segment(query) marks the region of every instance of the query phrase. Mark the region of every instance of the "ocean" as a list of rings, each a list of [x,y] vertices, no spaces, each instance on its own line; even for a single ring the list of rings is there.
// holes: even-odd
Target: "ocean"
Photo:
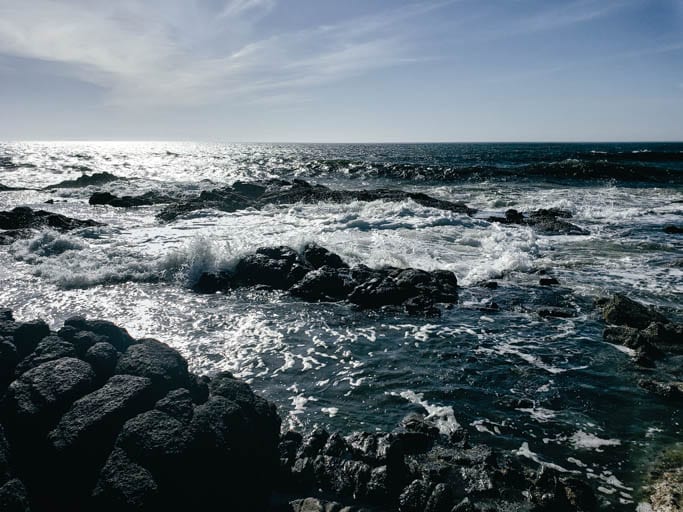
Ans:
[[[306,432],[318,425],[341,432],[391,430],[410,412],[428,413],[444,432],[463,427],[473,440],[589,479],[605,500],[631,510],[654,453],[683,438],[682,409],[638,387],[638,379],[683,380],[683,356],[668,356],[652,370],[635,365],[630,349],[602,341],[603,321],[593,301],[616,292],[658,308],[674,321],[683,322],[683,237],[663,229],[683,224],[683,143],[490,144],[216,144],[164,142],[21,142],[0,144],[0,184],[13,189],[0,192],[0,212],[21,205],[103,223],[66,233],[43,229],[0,247],[0,307],[12,308],[17,320],[46,319],[54,329],[73,313],[113,321],[137,337],[155,337],[180,350],[196,373],[230,370],[277,405],[286,427]],[[352,264],[453,271],[460,285],[458,303],[435,317],[412,316],[397,310],[360,310],[342,302],[311,303],[261,287],[207,295],[192,290],[202,272],[232,268],[239,258],[263,246],[285,245],[298,249],[314,241]],[[157,219],[165,204],[126,208],[89,205],[93,192],[136,196],[152,191],[185,198],[239,181],[300,179],[340,190],[397,189],[465,203],[477,213],[469,214],[422,205],[412,199],[275,204],[229,212],[199,208],[168,222]],[[489,221],[509,209],[525,212],[554,207],[572,215],[568,220],[587,234],[550,234],[529,226]],[[106,183],[71,182],[82,175],[111,173]],[[538,314],[548,306],[563,311],[561,317]],[[540,285],[544,277],[555,277],[557,285]]]

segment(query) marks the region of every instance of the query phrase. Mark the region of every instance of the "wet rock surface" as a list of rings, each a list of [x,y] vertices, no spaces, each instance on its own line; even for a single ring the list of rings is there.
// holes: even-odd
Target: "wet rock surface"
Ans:
[[[598,299],[597,304],[601,309],[603,318],[608,325],[603,332],[603,339],[610,343],[626,346],[634,350],[636,362],[640,367],[653,368],[656,360],[663,358],[667,354],[683,354],[683,324],[673,323],[661,313],[652,308],[639,303],[621,294],[616,294],[607,298]],[[667,395],[660,386],[651,385],[645,386],[641,386],[659,395]]]
[[[246,286],[266,286],[279,290],[287,290],[293,295],[308,301],[346,301],[362,309],[373,309],[385,307],[399,308],[410,314],[439,315],[436,303],[457,303],[457,278],[452,272],[438,270],[430,272],[416,269],[404,269],[392,268],[372,269],[362,265],[350,267],[337,255],[315,244],[309,244],[299,253],[291,248],[282,246],[261,248],[238,261],[233,270],[203,273],[193,289],[201,293],[214,293],[220,291],[227,291]]]
[[[597,510],[598,503],[591,487],[584,482],[545,468],[539,470],[495,452],[486,446],[469,444],[463,431],[444,436],[428,419],[414,414],[393,432],[355,433],[346,437],[318,429],[305,438],[296,438],[289,433],[281,437],[280,450],[281,478],[278,490],[286,496],[305,494],[309,498],[292,500],[287,507],[276,508],[289,511],[365,510],[411,512],[450,512],[456,510],[533,510],[584,511]]]
[[[486,218],[489,222],[493,222],[505,224],[524,225],[531,226],[535,231],[545,235],[589,235],[588,231],[563,219],[572,217],[571,212],[554,208],[548,209],[539,209],[525,214],[514,209],[510,209],[505,212],[504,216],[494,216]]]
[[[282,205],[298,203],[314,203],[322,201],[337,203],[347,203],[353,201],[399,201],[412,200],[423,206],[461,213],[470,214],[475,211],[463,203],[443,200],[421,193],[389,189],[359,190],[334,190],[328,187],[299,180],[290,181],[274,179],[265,181],[249,182],[236,182],[230,186],[204,191],[197,196],[186,200],[167,195],[162,192],[150,192],[140,196],[119,197],[105,192],[99,192],[90,197],[90,204],[107,204],[120,207],[148,205],[170,202],[174,203],[163,210],[158,216],[161,220],[171,221],[181,215],[200,209],[212,209],[228,212],[232,212],[249,208],[260,209],[268,205]]]
[[[67,180],[45,187],[47,190],[61,188],[78,188],[90,186],[98,186],[124,179],[107,172],[92,173],[91,175],[85,174],[73,180]]]
[[[17,323],[8,309],[0,313],[1,380],[0,423],[0,510],[66,511],[79,510],[187,510],[197,507],[209,509],[219,502],[228,510],[261,511],[267,508],[278,467],[278,442],[281,422],[273,404],[255,395],[247,385],[224,372],[213,377],[198,377],[188,372],[186,360],[175,350],[153,339],[134,340],[126,331],[109,322],[72,317],[55,333],[43,321]]]
[[[58,214],[42,210],[34,210],[28,207],[23,206],[7,211],[0,212],[0,229],[5,230],[0,233],[0,244],[8,244],[19,238],[29,237],[31,229],[36,229],[47,227],[60,231],[69,231],[87,227],[100,226],[101,224],[92,220],[83,220],[75,219]]]

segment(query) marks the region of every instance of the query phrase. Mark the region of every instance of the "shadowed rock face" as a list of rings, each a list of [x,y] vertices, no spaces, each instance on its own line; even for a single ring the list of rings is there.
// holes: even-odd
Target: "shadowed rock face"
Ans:
[[[67,188],[78,188],[90,186],[97,186],[124,179],[107,172],[101,172],[99,173],[94,173],[91,175],[85,174],[74,180],[66,180],[56,184],[45,187],[46,189]]]
[[[272,204],[281,205],[299,203],[311,203],[322,202],[345,203],[356,201],[373,201],[377,200],[396,201],[412,200],[424,206],[471,215],[475,211],[463,203],[442,200],[423,194],[391,189],[359,190],[334,190],[322,185],[314,185],[302,180],[287,181],[283,180],[271,180],[251,183],[237,182],[230,186],[202,192],[196,197],[183,201],[159,192],[151,192],[138,196],[118,197],[105,192],[95,193],[90,199],[90,204],[107,204],[120,207],[136,206],[175,202],[157,215],[161,220],[170,221],[181,215],[200,209],[214,209],[227,212],[232,212],[249,208],[259,209]]]
[[[134,340],[126,331],[109,322],[73,317],[56,334],[43,322],[17,323],[6,309],[0,312],[0,397],[0,510],[66,511],[79,510],[138,511],[210,509],[219,502],[227,510],[261,511],[266,509],[277,468],[280,419],[273,404],[255,395],[248,386],[228,373],[199,378],[188,372],[186,361],[177,351],[154,339]]]
[[[256,252],[241,259],[232,271],[208,272],[201,275],[194,289],[201,293],[212,293],[250,286],[264,285],[279,290],[288,290],[291,294],[308,301],[346,301],[363,309],[381,308],[386,306],[401,308],[410,314],[438,315],[437,303],[457,303],[457,278],[452,272],[389,268],[374,269],[364,266],[350,267],[337,255],[315,244],[308,244],[300,254],[289,247],[272,247],[260,248]]]
[[[280,449],[281,473],[281,492],[310,497],[291,501],[289,511],[350,511],[372,510],[410,512],[449,512],[457,510],[492,510],[504,503],[504,510],[595,511],[598,505],[592,489],[585,482],[545,468],[540,470],[523,465],[520,461],[503,456],[482,445],[469,445],[463,431],[457,431],[448,436],[442,435],[434,425],[420,415],[411,415],[393,432],[355,433],[346,437],[318,429],[305,438],[288,433],[281,438]],[[340,503],[359,505],[344,509]]]
[[[621,294],[616,294],[608,298],[598,299],[597,304],[601,308],[603,318],[608,325],[603,332],[603,339],[607,342],[626,346],[636,351],[636,364],[645,367],[655,367],[655,360],[662,358],[666,353],[677,354],[683,354],[683,324],[672,323],[662,314],[653,308],[639,303]],[[661,383],[641,386],[655,393],[666,397],[677,396],[678,388],[666,391],[670,387]]]
[[[23,238],[30,235],[30,229],[35,229],[47,227],[61,231],[68,231],[81,228],[102,225],[94,220],[82,220],[70,218],[59,214],[41,210],[34,210],[28,207],[17,207],[12,210],[0,212],[0,229],[6,230],[0,233],[0,244],[6,244],[11,243],[18,238]]]
[[[562,219],[572,217],[571,212],[554,208],[548,209],[541,209],[525,214],[513,209],[506,210],[504,217],[489,217],[487,221],[505,224],[527,225],[532,227],[536,231],[545,235],[589,235],[588,231],[581,228]]]

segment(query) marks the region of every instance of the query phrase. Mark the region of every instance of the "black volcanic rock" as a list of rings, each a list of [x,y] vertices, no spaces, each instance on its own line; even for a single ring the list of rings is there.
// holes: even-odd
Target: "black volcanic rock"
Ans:
[[[119,357],[119,353],[110,343],[104,342],[97,342],[88,348],[83,357],[92,367],[99,378],[108,378],[114,373]]]
[[[663,228],[664,232],[668,234],[683,234],[683,226],[669,225],[668,225]]]
[[[90,186],[98,186],[115,181],[124,179],[107,172],[99,172],[91,175],[85,174],[74,180],[67,180],[45,187],[46,189],[67,188],[78,188]]]
[[[171,389],[189,386],[189,375],[185,359],[178,352],[167,345],[156,340],[146,339],[128,347],[118,361],[115,369],[115,373],[149,378],[157,393],[161,396]]]
[[[50,334],[49,326],[43,320],[36,320],[23,323],[17,325],[13,331],[13,340],[18,352],[19,356],[23,358],[30,353],[33,352],[41,340]]]
[[[390,201],[399,201],[412,200],[423,206],[470,215],[475,211],[460,202],[454,202],[438,199],[425,194],[391,189],[357,190],[334,190],[322,185],[314,185],[302,180],[287,181],[283,180],[269,180],[260,182],[249,183],[237,182],[231,186],[202,192],[196,197],[167,207],[158,215],[161,220],[170,221],[179,216],[198,209],[214,209],[227,212],[232,212],[249,208],[260,209],[270,204],[281,205],[300,203],[315,203],[319,202],[348,203],[354,201],[362,201],[366,202],[379,200]]]
[[[274,405],[253,393],[249,386],[225,372],[214,377],[197,377],[187,372],[187,363],[178,352],[155,340],[134,340],[126,331],[109,322],[71,317],[55,335],[43,322],[16,323],[9,310],[0,310],[0,368],[4,382],[10,381],[0,407],[0,510],[32,510],[42,512],[79,510],[138,511],[207,509],[221,502],[228,510],[265,511],[278,469],[278,444],[281,422]],[[15,345],[15,335],[26,352],[21,361]]]
[[[25,358],[17,365],[16,372],[17,376],[19,376],[28,370],[46,362],[66,357],[76,357],[76,353],[74,345],[56,336],[47,336],[40,341],[32,353]]]
[[[88,344],[88,348],[93,344],[99,341],[106,341],[122,352],[126,350],[130,345],[136,343],[126,330],[117,326],[111,322],[103,320],[88,320],[80,316],[75,316],[67,319],[64,323],[64,330],[60,330],[58,334],[66,339],[75,339],[79,336],[89,338],[82,343]],[[93,337],[87,333],[98,336]]]
[[[371,269],[362,265],[351,268],[337,255],[321,247],[309,244],[301,255],[289,247],[263,247],[239,260],[233,270],[202,273],[194,287],[195,291],[202,293],[214,293],[220,291],[229,291],[239,287],[265,285],[275,289],[287,290],[293,295],[308,301],[346,301],[361,308],[397,307],[410,314],[431,316],[440,314],[435,303],[457,303],[457,278],[452,272],[439,270],[429,272],[417,269],[401,269],[391,268]]]
[[[319,269],[325,266],[336,269],[349,267],[338,255],[333,253],[325,248],[313,243],[307,243],[302,250],[302,257],[309,265],[315,269]]]
[[[27,512],[31,511],[27,492],[24,484],[17,479],[10,480],[0,487],[0,509],[4,512]]]
[[[99,226],[101,224],[92,220],[80,220],[71,218],[58,214],[41,210],[33,210],[28,207],[17,207],[12,210],[0,212],[0,229],[9,230],[16,230],[31,229],[43,227],[48,227],[62,231],[66,231],[86,227]]]
[[[116,196],[108,192],[97,192],[91,195],[89,202],[90,205],[106,205],[126,208],[171,203],[179,200],[179,197],[164,194],[152,191],[136,196]]]
[[[572,218],[571,212],[554,208],[548,209],[541,209],[525,214],[514,209],[510,209],[506,211],[504,217],[490,216],[487,220],[491,222],[506,224],[527,225],[533,227],[535,231],[545,235],[588,235],[589,231],[561,219]]]
[[[643,305],[629,298],[622,294],[616,294],[598,303],[601,308],[603,317],[606,323],[616,325],[623,325],[639,329],[643,329],[653,322],[668,323],[668,320],[663,315],[652,308]]]

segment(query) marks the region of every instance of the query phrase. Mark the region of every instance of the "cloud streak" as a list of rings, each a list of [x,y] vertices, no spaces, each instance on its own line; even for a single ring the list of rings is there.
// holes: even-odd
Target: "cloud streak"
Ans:
[[[66,73],[108,90],[110,101],[116,104],[196,105],[210,103],[229,97],[256,95],[278,96],[292,91],[354,76],[370,70],[413,61],[406,38],[391,34],[391,27],[405,19],[445,4],[441,2],[427,5],[412,4],[388,13],[276,34],[260,39],[254,30],[255,20],[266,16],[275,8],[275,0],[232,0],[218,4],[196,0],[177,2],[123,0],[119,2],[104,3],[81,0],[33,0],[29,3],[17,0],[0,5],[0,54],[59,63]]]

